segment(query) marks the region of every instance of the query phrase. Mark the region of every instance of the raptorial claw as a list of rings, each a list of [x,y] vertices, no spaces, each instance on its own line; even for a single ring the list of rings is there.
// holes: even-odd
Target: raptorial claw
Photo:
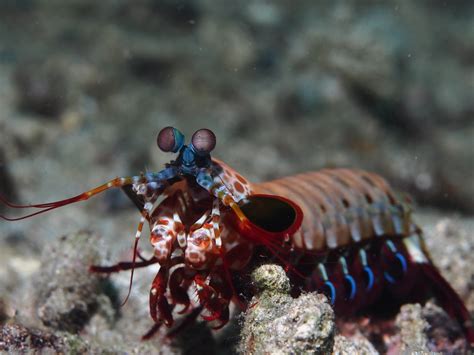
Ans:
[[[172,327],[174,320],[172,314],[173,307],[169,304],[165,294],[167,285],[167,270],[162,267],[155,277],[152,284],[150,291],[149,305],[150,309],[150,314],[155,323],[159,323],[164,322],[167,327]]]
[[[190,300],[186,288],[182,287],[181,285],[184,280],[183,271],[184,273],[184,268],[180,268],[175,270],[174,270],[170,277],[169,284],[169,288],[172,300],[174,304],[181,304],[184,306],[182,310],[177,313],[182,314],[186,313],[190,305]]]
[[[219,320],[220,324],[211,328],[215,329],[219,329],[223,327],[227,323],[229,319],[229,301],[222,298],[215,298],[209,302],[205,306],[206,310],[210,312],[210,315],[207,316],[205,315],[200,316],[205,320],[209,322]]]
[[[220,314],[218,313],[214,313],[211,315],[207,315],[209,316],[203,315],[201,315],[201,318],[207,322],[210,322],[215,320],[219,318],[220,316]]]
[[[223,307],[222,311],[219,318],[218,319],[220,322],[220,324],[213,327],[212,328],[213,330],[217,330],[222,328],[223,327],[228,323],[230,315],[229,309],[228,305],[225,307]]]
[[[229,307],[230,298],[228,298],[226,293],[222,293],[219,291],[223,286],[215,279],[211,279],[212,284],[206,284],[205,279],[200,275],[196,275],[194,280],[198,289],[198,294],[201,305],[211,314],[207,315],[200,315],[204,320],[208,322],[219,320],[220,324],[214,328],[218,329],[222,327],[228,322],[229,316]]]

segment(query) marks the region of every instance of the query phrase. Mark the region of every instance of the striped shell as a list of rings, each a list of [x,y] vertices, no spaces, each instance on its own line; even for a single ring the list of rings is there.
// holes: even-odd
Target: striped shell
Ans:
[[[407,202],[397,197],[385,180],[378,175],[360,170],[340,169],[325,169],[320,171],[301,174],[254,185],[253,190],[258,193],[274,194],[289,198],[300,206],[305,216],[300,230],[292,236],[292,243],[295,248],[307,251],[322,251],[346,246],[353,242],[357,242],[383,235],[401,236],[408,235],[412,223],[410,215],[411,209]]]

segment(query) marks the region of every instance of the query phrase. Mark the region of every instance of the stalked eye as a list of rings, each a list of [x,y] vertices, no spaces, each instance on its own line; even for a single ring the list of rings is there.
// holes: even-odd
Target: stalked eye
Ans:
[[[192,137],[191,142],[196,151],[200,155],[206,155],[210,153],[215,147],[216,143],[216,136],[211,130],[207,129],[200,129],[194,133]]]
[[[159,133],[157,139],[157,144],[160,149],[164,152],[172,152],[176,153],[180,150],[184,143],[184,136],[178,129],[171,127],[164,127]]]

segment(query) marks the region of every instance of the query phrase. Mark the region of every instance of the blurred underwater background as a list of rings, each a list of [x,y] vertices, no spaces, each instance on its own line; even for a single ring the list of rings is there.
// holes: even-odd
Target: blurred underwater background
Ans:
[[[306,1],[120,0],[1,0],[0,11],[0,193],[14,201],[24,203],[44,202],[72,196],[116,177],[158,170],[174,156],[158,151],[155,135],[165,126],[180,128],[188,140],[198,128],[209,128],[217,135],[217,146],[213,154],[253,181],[261,181],[325,167],[353,167],[373,171],[385,177],[396,189],[408,193],[416,204],[430,251],[473,311],[474,307],[474,217],[474,2],[467,0]],[[43,327],[27,306],[37,272],[41,272],[41,260],[59,251],[58,237],[87,228],[101,235],[95,240],[102,256],[114,261],[126,257],[140,216],[121,191],[111,191],[92,200],[14,224],[0,221],[0,324],[16,317],[15,323]],[[82,338],[112,352],[126,343],[127,352],[189,352],[196,344],[181,349],[160,343],[160,338],[143,344],[138,341],[151,324],[146,307],[151,272],[138,275],[130,303],[118,311],[110,304],[110,314],[96,316],[71,343]],[[216,341],[206,352],[226,353],[231,348],[226,341]],[[115,284],[122,299],[128,284],[128,274],[116,277]],[[11,215],[15,213],[0,204],[0,214]],[[80,351],[93,351],[81,342]]]

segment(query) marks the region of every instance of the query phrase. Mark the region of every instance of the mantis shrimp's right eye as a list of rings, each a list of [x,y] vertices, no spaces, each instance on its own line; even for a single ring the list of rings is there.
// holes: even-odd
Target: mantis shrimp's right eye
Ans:
[[[159,133],[157,139],[157,144],[160,150],[164,152],[172,152],[176,153],[180,150],[184,143],[184,135],[177,129],[169,126],[162,129]]]
[[[200,129],[193,134],[191,141],[192,144],[199,155],[204,155],[208,154],[215,148],[216,144],[216,136],[211,130],[207,129]]]

